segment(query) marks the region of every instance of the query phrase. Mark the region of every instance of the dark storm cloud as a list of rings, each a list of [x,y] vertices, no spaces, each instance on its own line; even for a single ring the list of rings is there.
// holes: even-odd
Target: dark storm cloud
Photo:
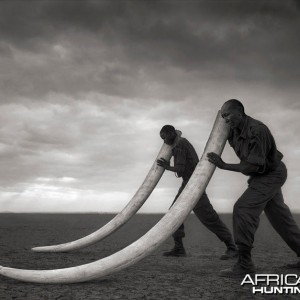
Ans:
[[[94,199],[96,207],[100,194],[101,206],[106,200],[108,209],[118,202],[119,195],[128,200],[148,171],[162,142],[158,133],[162,125],[168,123],[183,131],[183,135],[190,140],[201,155],[216,113],[225,99],[232,97],[242,99],[248,113],[270,125],[280,149],[286,154],[285,158],[290,165],[292,192],[297,185],[299,142],[295,138],[299,131],[299,36],[300,27],[298,1],[170,1],[117,0],[97,1],[17,1],[10,1],[0,1],[0,101],[1,105],[0,134],[0,174],[1,200],[14,199],[16,207],[26,199],[36,209],[35,200],[42,206],[54,200],[59,210],[62,206],[69,208],[62,199],[74,200],[74,206],[84,209],[76,198]],[[176,178],[169,173],[158,187],[158,211],[162,206],[162,201],[175,195]],[[217,199],[223,196],[222,191],[232,190],[231,177],[215,176],[210,189]],[[228,155],[228,160],[232,161],[233,155]]]
[[[137,1],[18,1],[11,2],[1,2],[1,48],[3,53],[13,58],[2,63],[2,68],[10,68],[15,80],[15,84],[9,83],[7,77],[3,75],[2,90],[6,95],[15,93],[32,97],[38,97],[50,91],[73,94],[94,90],[113,95],[136,97],[142,94],[146,97],[160,96],[167,99],[181,98],[190,88],[195,89],[203,78],[223,81],[259,81],[263,84],[277,84],[283,87],[289,87],[297,84],[296,78],[299,74],[299,62],[293,59],[300,50],[299,34],[300,22],[296,2],[290,1]],[[26,56],[18,59],[27,61],[31,53],[40,58],[41,64],[30,62],[26,65],[17,63],[18,51],[25,51]],[[172,92],[178,81],[184,81],[190,83],[177,91]],[[54,45],[63,46],[62,51],[66,51],[64,58],[60,57],[61,51]],[[174,68],[177,68],[177,75],[174,79]],[[154,93],[152,83],[156,88]]]

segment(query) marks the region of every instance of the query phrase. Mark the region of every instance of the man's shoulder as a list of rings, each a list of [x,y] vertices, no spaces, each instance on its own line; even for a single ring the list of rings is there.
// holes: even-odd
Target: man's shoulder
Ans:
[[[263,125],[265,126],[266,125],[262,122],[249,116],[247,116],[248,120],[248,124],[252,127],[260,126]]]
[[[262,122],[253,118],[248,116],[248,134],[251,136],[260,134],[263,131],[269,131],[268,127]]]
[[[176,147],[187,147],[188,145],[192,145],[191,144],[186,138],[182,137],[180,137],[177,143]]]
[[[173,148],[173,152],[187,151],[191,151],[191,149],[194,149],[193,145],[185,138],[184,137],[180,137],[176,144],[177,145]]]

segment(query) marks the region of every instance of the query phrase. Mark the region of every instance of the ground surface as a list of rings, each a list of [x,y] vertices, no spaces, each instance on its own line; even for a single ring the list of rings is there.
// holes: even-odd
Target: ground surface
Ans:
[[[105,278],[84,283],[59,285],[55,284],[36,284],[20,282],[0,276],[0,299],[28,299],[32,300],[57,299],[61,300],[108,299],[237,299],[291,299],[299,299],[300,294],[287,296],[257,295],[253,296],[250,285],[241,286],[241,280],[224,278],[217,275],[220,270],[230,266],[232,262],[220,261],[219,257],[225,250],[223,244],[198,221],[195,216],[191,215],[186,222],[186,232],[185,245],[189,255],[185,258],[166,258],[162,256],[162,252],[171,248],[173,245],[171,237],[150,255],[133,266]],[[69,267],[88,263],[110,255],[130,244],[149,230],[162,216],[158,215],[137,215],[118,231],[103,241],[88,248],[70,253],[34,253],[29,250],[33,246],[55,244],[79,238],[98,229],[112,218],[112,215],[74,215],[0,214],[0,231],[1,235],[0,250],[0,265],[28,269],[51,269]],[[276,234],[263,215],[256,238],[253,256],[258,269],[258,273],[295,274],[294,270],[289,272],[281,268],[283,264],[295,261],[295,255]],[[221,215],[222,219],[231,229],[231,215]],[[300,216],[296,215],[296,219],[299,225]]]

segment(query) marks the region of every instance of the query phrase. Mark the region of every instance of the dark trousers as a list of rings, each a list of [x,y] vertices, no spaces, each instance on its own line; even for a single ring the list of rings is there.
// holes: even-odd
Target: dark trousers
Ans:
[[[212,206],[205,191],[199,200],[193,210],[195,214],[202,223],[212,232],[217,235],[217,236],[221,241],[231,243],[233,242],[232,234],[227,227],[221,220],[216,212]],[[184,228],[184,224],[182,224],[173,235],[173,239],[183,238],[185,235]],[[172,206],[183,190],[187,182],[183,182],[174,200]]]
[[[284,164],[281,162],[279,166],[273,171],[265,175],[259,175],[251,177],[248,181],[249,184],[247,189],[237,201],[234,206],[233,215],[233,224],[235,241],[240,251],[250,251],[253,246],[254,236],[259,224],[259,218],[262,212],[264,211],[272,226],[289,246],[300,257],[300,231],[288,207],[284,202],[281,188],[287,177],[287,170]]]

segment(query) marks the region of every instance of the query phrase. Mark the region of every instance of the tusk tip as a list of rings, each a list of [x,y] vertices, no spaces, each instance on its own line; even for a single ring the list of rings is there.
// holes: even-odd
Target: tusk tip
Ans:
[[[43,251],[43,247],[34,247],[30,249],[34,252],[42,252]]]

